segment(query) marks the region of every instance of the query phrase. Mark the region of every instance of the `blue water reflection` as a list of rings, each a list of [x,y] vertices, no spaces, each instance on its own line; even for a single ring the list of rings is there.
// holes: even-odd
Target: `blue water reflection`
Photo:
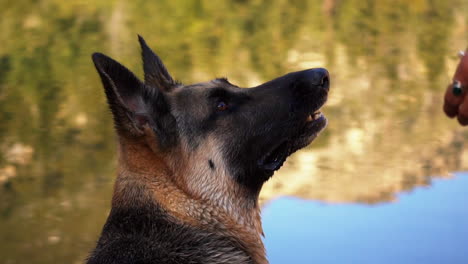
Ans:
[[[464,264],[468,263],[468,172],[455,173],[455,179],[450,180],[436,179],[430,188],[418,188],[408,193],[400,194],[397,202],[370,206],[347,204],[326,204],[287,197],[274,200],[263,209],[263,219],[265,235],[265,244],[271,264],[286,263],[331,263],[335,264],[346,263],[373,264],[400,263],[416,263],[433,264],[437,263]]]

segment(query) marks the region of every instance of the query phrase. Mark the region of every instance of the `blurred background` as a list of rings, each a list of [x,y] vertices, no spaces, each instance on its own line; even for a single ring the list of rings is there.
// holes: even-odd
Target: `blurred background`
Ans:
[[[312,145],[290,157],[285,165],[265,186],[261,194],[266,246],[271,263],[468,263],[468,130],[442,114],[442,93],[450,81],[458,60],[456,53],[468,46],[468,0],[268,0],[211,1],[207,0],[127,1],[120,0],[72,1],[46,0],[0,0],[0,263],[82,263],[95,243],[109,210],[116,165],[116,141],[103,90],[90,58],[91,52],[100,51],[116,59],[141,76],[142,72],[137,34],[144,36],[150,46],[159,54],[174,77],[185,83],[203,81],[227,75],[231,82],[247,88],[289,72],[314,67],[326,67],[331,73],[331,95],[324,111],[329,120],[329,126]]]

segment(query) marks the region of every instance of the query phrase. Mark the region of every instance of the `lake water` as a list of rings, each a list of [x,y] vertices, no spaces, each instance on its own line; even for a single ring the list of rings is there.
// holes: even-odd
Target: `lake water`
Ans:
[[[137,34],[141,34],[162,58],[174,77],[187,84],[226,75],[231,82],[248,88],[289,72],[314,67],[326,67],[331,73],[331,92],[329,101],[323,111],[330,121],[328,127],[312,145],[290,157],[285,165],[264,187],[261,196],[268,254],[272,263],[468,263],[468,258],[462,248],[468,231],[467,211],[468,131],[442,114],[442,94],[457,64],[456,52],[468,46],[468,1],[454,0],[337,1],[333,0],[210,1],[206,0],[138,1],[109,0],[89,1],[64,1],[0,0],[0,253],[0,263],[81,263],[95,243],[108,213],[116,165],[116,143],[110,115],[105,102],[103,90],[90,58],[91,52],[100,51],[113,57],[141,76],[141,69]]]
[[[468,206],[468,173],[456,173],[452,180],[436,179],[430,188],[422,187],[398,195],[398,201],[374,206],[354,204],[330,204],[287,197],[277,199],[266,205],[263,211],[263,224],[266,235],[265,242],[271,264],[286,263],[310,263],[333,264],[340,263],[379,264],[411,264],[415,263],[434,264],[444,263],[457,264],[466,264],[468,259]]]

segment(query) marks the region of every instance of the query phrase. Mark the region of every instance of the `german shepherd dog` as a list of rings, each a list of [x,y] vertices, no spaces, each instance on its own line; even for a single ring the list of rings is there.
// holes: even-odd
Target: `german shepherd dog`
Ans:
[[[329,75],[325,69],[319,68],[293,72],[250,89],[243,89],[222,78],[190,85],[181,84],[173,79],[158,56],[148,46],[139,35],[144,71],[144,82],[140,81],[132,72],[114,60],[100,53],[93,53],[92,59],[100,76],[113,117],[119,141],[118,175],[114,188],[111,210],[95,248],[87,260],[87,264],[172,263],[268,263],[261,237],[263,233],[261,224],[258,197],[262,186],[283,164],[288,156],[312,142],[328,122],[318,109],[326,102],[329,89]]]

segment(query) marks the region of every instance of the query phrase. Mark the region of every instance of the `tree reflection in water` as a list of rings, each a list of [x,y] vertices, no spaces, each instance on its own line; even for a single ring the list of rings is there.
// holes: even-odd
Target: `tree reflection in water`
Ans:
[[[290,71],[319,66],[328,68],[332,74],[332,91],[329,104],[324,110],[330,121],[329,127],[313,145],[291,157],[285,166],[266,186],[261,196],[263,201],[282,195],[292,195],[321,201],[374,204],[393,200],[397,193],[432,184],[430,175],[445,175],[452,170],[467,170],[467,132],[443,116],[441,110],[442,93],[455,65],[455,51],[466,46],[468,2],[455,0],[339,1],[332,0],[266,1],[119,1],[101,0],[91,5],[81,1],[60,1],[0,0],[1,11],[0,50],[0,240],[0,253],[5,263],[77,263],[84,259],[95,240],[108,212],[115,166],[115,137],[103,93],[90,59],[92,51],[102,51],[120,60],[132,69],[140,69],[140,60],[136,34],[142,34],[161,56],[172,73],[184,82],[200,81],[219,76],[228,76],[232,82],[244,86],[252,86]]]

